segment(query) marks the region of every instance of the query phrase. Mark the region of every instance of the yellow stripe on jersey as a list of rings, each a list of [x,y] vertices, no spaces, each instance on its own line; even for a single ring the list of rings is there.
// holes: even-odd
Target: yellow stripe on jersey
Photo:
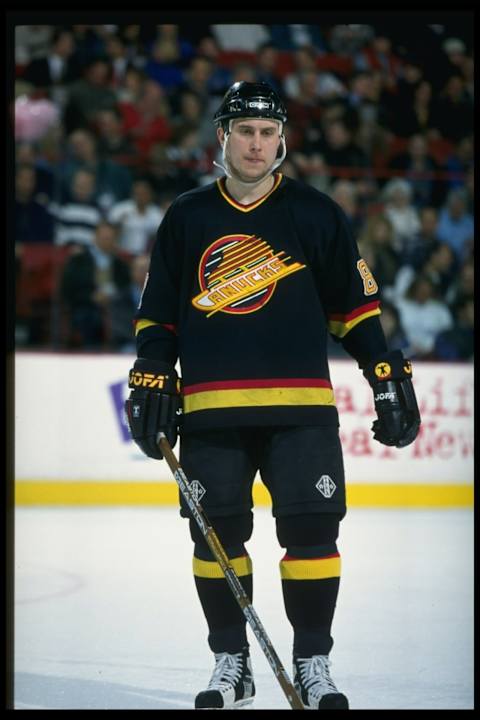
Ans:
[[[323,579],[335,577],[339,577],[341,573],[341,559],[339,555],[335,557],[307,559],[281,559],[280,564],[281,579],[286,580],[306,580]]]
[[[342,338],[354,327],[359,323],[369,317],[381,314],[381,309],[378,307],[362,314],[361,314],[346,322],[335,320],[330,320],[328,323],[328,328],[331,334],[335,335],[337,337]]]
[[[156,325],[160,325],[160,323],[146,319],[141,319],[136,322],[135,327],[135,335],[136,335],[142,330],[148,327]]]
[[[335,406],[334,394],[332,388],[288,388],[283,387],[279,388],[257,388],[214,390],[189,394],[184,396],[184,414],[202,410],[235,407],[275,406],[290,405],[296,406],[301,405],[310,405]]]
[[[223,572],[217,561],[208,561],[202,560],[194,556],[193,559],[193,572],[195,576],[206,578],[224,578]],[[230,563],[237,576],[239,577],[252,574],[252,564],[250,556],[247,555],[231,559]]]

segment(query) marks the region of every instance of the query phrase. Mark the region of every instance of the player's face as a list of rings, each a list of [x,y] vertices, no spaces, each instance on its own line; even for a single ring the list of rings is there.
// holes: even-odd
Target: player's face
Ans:
[[[233,121],[227,147],[227,157],[232,171],[240,179],[248,182],[252,182],[265,176],[275,161],[280,143],[279,128],[279,123],[269,120],[246,118]],[[220,128],[219,140],[223,141],[223,132]]]

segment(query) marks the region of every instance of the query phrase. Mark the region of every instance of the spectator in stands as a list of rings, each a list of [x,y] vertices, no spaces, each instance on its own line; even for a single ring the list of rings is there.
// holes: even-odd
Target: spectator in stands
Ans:
[[[213,64],[210,58],[205,56],[197,55],[192,58],[190,63],[184,74],[184,82],[180,87],[177,96],[187,90],[195,93],[199,98],[202,103],[203,109],[207,108],[211,97],[209,85],[214,68]]]
[[[60,294],[67,310],[68,322],[68,329],[66,341],[67,347],[74,349],[95,350],[110,348],[116,349],[119,339],[111,334],[112,303],[128,296],[131,276],[129,264],[118,256],[117,229],[112,225],[103,221],[97,225],[94,236],[94,242],[89,246],[81,247],[69,257],[63,269],[60,284]]]
[[[321,192],[329,193],[330,180],[329,170],[322,155],[316,152],[312,152],[307,154],[300,152],[290,152],[288,157],[294,164],[295,169],[302,181],[311,185]],[[287,147],[290,146],[288,133],[286,132]]]
[[[37,148],[37,144],[26,142],[21,142],[16,145],[15,152],[15,159],[16,165],[26,165],[32,168],[35,174],[35,178],[34,199],[41,204],[46,205],[53,199],[55,188],[55,174],[51,167],[42,157]]]
[[[208,57],[212,64],[212,71],[209,77],[208,84],[208,90],[210,95],[217,96],[223,96],[232,83],[232,75],[231,68],[224,65],[220,62],[219,56],[221,52],[217,41],[212,35],[206,35],[200,39],[196,49],[198,55]]]
[[[317,146],[321,133],[321,119],[323,115],[323,109],[319,101],[316,70],[304,70],[298,75],[299,85],[299,91],[296,98],[286,102],[289,121],[287,126],[289,130],[289,151],[298,150],[306,155],[317,151]]]
[[[434,288],[436,297],[446,302],[447,294],[450,286],[457,271],[457,264],[453,252],[449,246],[440,242],[431,247],[423,262],[420,267],[416,268],[409,264],[405,264],[400,267],[396,275],[394,285],[386,290],[386,294],[388,298],[394,301],[405,296],[407,291],[416,275],[420,274],[430,280]]]
[[[151,147],[155,144],[169,141],[172,134],[170,123],[170,116],[171,110],[169,101],[163,89],[156,81],[146,79],[142,84],[140,97],[132,103],[122,102],[120,107],[124,118],[124,127],[129,134],[139,155],[139,162],[145,162]]]
[[[18,246],[27,243],[53,243],[53,220],[52,216],[46,207],[36,199],[36,193],[37,181],[35,168],[31,165],[20,164],[16,167],[15,178],[15,245]]]
[[[58,107],[52,99],[35,97],[33,91],[29,90],[27,93],[19,95],[14,102],[14,129],[16,142],[35,142],[39,141],[43,138],[51,131],[59,127],[60,115]]]
[[[394,247],[394,229],[392,223],[384,213],[377,213],[369,216],[358,236],[358,245],[361,256],[365,259],[379,286],[383,298],[387,289],[394,285],[396,276],[400,265],[399,257]]]
[[[441,300],[446,300],[447,294],[450,287],[458,270],[458,265],[453,251],[449,245],[440,241],[438,245],[434,246],[419,269],[420,273],[429,277],[433,284],[437,295]]]
[[[474,61],[473,57],[469,56],[465,58],[462,67],[462,76],[464,80],[464,84],[465,94],[467,98],[473,105],[474,101]]]
[[[225,51],[233,50],[250,52],[254,53],[261,45],[270,39],[270,34],[267,26],[258,24],[251,24],[247,25],[237,24],[215,24],[211,26],[211,32],[217,41],[220,48]]]
[[[115,90],[118,102],[118,106],[124,117],[125,124],[128,129],[128,113],[131,107],[136,105],[139,101],[142,95],[146,79],[146,76],[142,69],[133,66],[129,66],[126,71],[122,82]]]
[[[376,111],[376,115],[378,115],[378,109],[382,88],[381,76],[379,72],[367,71],[364,70],[353,73],[348,80],[347,95],[347,101],[350,106],[356,109],[360,116],[362,109],[374,107]],[[369,109],[368,115],[371,120],[372,113]]]
[[[455,276],[446,296],[446,301],[450,308],[452,308],[466,298],[474,300],[474,265],[473,258],[468,258],[463,264]]]
[[[315,73],[316,79],[316,94],[319,99],[325,102],[337,97],[343,97],[348,93],[345,86],[333,73],[326,71],[318,72],[317,65],[317,52],[312,46],[303,46],[297,48],[294,53],[295,71],[287,75],[283,80],[283,87],[285,95],[291,99],[298,99],[301,94],[301,78],[306,73]]]
[[[410,357],[427,359],[432,356],[437,335],[441,332],[451,328],[453,324],[453,320],[447,305],[436,297],[433,283],[427,276],[418,275],[413,279],[405,297],[396,299],[395,304],[399,312],[402,325],[409,342],[410,349],[409,353]]]
[[[116,95],[111,86],[111,65],[104,57],[92,58],[84,69],[82,77],[71,85],[66,102],[63,120],[67,135],[79,128],[93,129],[96,116],[102,110],[115,108],[117,103]]]
[[[98,138],[97,147],[99,157],[108,159],[120,165],[124,165],[131,168],[138,162],[138,154],[134,145],[124,127],[121,111],[117,107],[100,111],[96,117],[97,137]]]
[[[464,137],[473,134],[473,105],[471,97],[466,93],[465,86],[465,82],[461,75],[452,75],[446,82],[438,100],[438,112],[436,118],[435,126],[438,130],[443,138],[453,143],[457,143]]]
[[[469,252],[474,240],[474,221],[473,217],[467,210],[467,196],[464,189],[454,189],[449,192],[447,198],[445,205],[441,208],[439,215],[439,220],[437,233],[440,240],[448,244],[453,249],[459,262],[462,262]]]
[[[445,53],[447,57],[448,69],[445,74],[448,75],[461,74],[463,69],[464,64],[466,57],[466,47],[464,42],[460,38],[450,37],[442,43],[442,49]]]
[[[353,59],[356,54],[371,41],[375,34],[372,26],[365,24],[336,24],[331,27],[328,36],[328,45],[331,51],[336,54],[343,57],[349,57]]]
[[[172,138],[170,145],[175,145],[182,138],[192,131],[198,133],[197,141],[199,150],[213,153],[216,149],[218,145],[215,127],[211,121],[211,117],[204,112],[202,103],[197,94],[189,90],[185,90],[179,97],[179,109],[176,115],[171,118]]]
[[[386,111],[381,101],[382,93],[382,82],[379,72],[358,72],[352,76],[348,83],[348,94],[345,99],[344,117],[351,118],[350,123],[354,129],[354,139],[356,144],[364,152],[372,166],[383,167],[388,154],[388,149],[391,135],[387,129],[386,118]]]
[[[357,199],[356,186],[354,182],[343,179],[338,179],[332,183],[329,193],[330,197],[342,208],[350,224],[354,236],[357,237],[360,229],[363,223],[363,218],[361,215]]]
[[[111,343],[114,349],[124,353],[135,352],[136,348],[135,339],[132,333],[132,326],[135,312],[139,305],[150,261],[150,255],[137,255],[132,258],[130,262],[131,281],[126,291],[121,293],[111,300],[111,323],[110,327],[111,339]]]
[[[75,61],[75,42],[73,33],[65,28],[59,27],[54,30],[48,53],[44,56],[32,59],[26,67],[22,77],[26,82],[30,83],[38,90],[42,91],[51,99],[63,106],[66,98],[66,86],[78,79],[81,69]]]
[[[466,207],[467,211],[473,218],[474,212],[474,204],[475,200],[474,189],[474,167],[472,164],[468,169],[466,173],[465,182],[465,187]]]
[[[397,135],[401,137],[409,137],[416,133],[420,133],[429,136],[430,130],[436,127],[438,113],[437,106],[433,98],[433,92],[431,83],[426,80],[422,80],[413,91],[413,101],[404,105],[402,111],[396,120],[393,128]]]
[[[160,203],[165,196],[171,197],[175,197],[184,192],[198,187],[198,177],[193,167],[182,167],[178,166],[169,154],[167,146],[159,143],[152,146],[148,158],[148,168],[146,176],[152,187],[155,195]]]
[[[148,272],[150,261],[150,253],[136,256],[131,260],[131,288],[132,302],[135,309],[138,308],[145,283],[146,276]]]
[[[432,206],[439,207],[444,199],[443,183],[438,181],[437,177],[440,167],[428,150],[428,142],[422,134],[415,134],[409,138],[407,147],[405,152],[395,155],[388,164],[388,169],[396,171],[409,182],[412,192],[412,203],[418,210],[426,206]]]
[[[31,60],[44,57],[48,54],[51,44],[54,31],[54,27],[46,25],[17,25],[15,27],[15,65],[23,70],[30,62]]]
[[[134,62],[134,57],[129,53],[129,49],[123,38],[118,34],[113,34],[105,39],[105,54],[108,59],[111,69],[111,80],[110,85],[113,90],[123,86],[126,74],[132,62]]]
[[[190,43],[198,52],[203,39],[208,37],[212,38],[216,41],[211,28],[210,24],[200,22],[202,16],[198,15],[195,20],[196,23],[188,22],[188,16],[186,16],[186,23],[179,23],[179,28],[180,36]],[[204,19],[209,19],[206,15]]]
[[[451,328],[441,332],[436,337],[433,352],[433,358],[437,360],[448,361],[454,361],[473,362],[474,358],[474,302],[473,298],[465,297],[454,306],[452,311],[454,323]]]
[[[129,24],[127,25],[118,25],[118,33],[127,50],[127,55],[133,66],[140,68],[144,67],[148,53],[142,34],[142,30],[146,28],[137,24]]]
[[[412,203],[412,189],[410,183],[403,179],[399,178],[393,178],[386,183],[382,193],[384,204],[384,212],[391,222],[394,229],[394,238],[393,242],[395,250],[401,255],[412,238],[418,231],[420,227],[420,222],[418,212]]]
[[[436,208],[429,206],[425,206],[419,211],[420,225],[418,232],[411,236],[411,239],[405,243],[402,254],[400,258],[402,264],[409,264],[417,271],[423,264],[433,248],[440,242],[437,234],[438,222],[438,212]]]
[[[445,170],[452,174],[446,184],[449,190],[464,187],[466,186],[468,173],[473,170],[474,162],[474,146],[473,135],[467,135],[459,141],[445,160]]]
[[[267,82],[281,97],[284,93],[284,87],[282,81],[277,72],[277,67],[279,56],[278,47],[271,42],[266,42],[259,47],[256,54],[256,73],[257,81],[262,82]]]
[[[382,311],[380,317],[380,322],[382,326],[389,351],[398,350],[402,350],[407,355],[409,351],[409,343],[406,335],[401,323],[400,315],[395,305],[383,299],[381,305]]]
[[[359,52],[355,54],[354,61],[356,69],[361,70],[375,70],[380,71],[382,78],[384,87],[390,92],[394,92],[396,88],[398,79],[401,73],[401,68],[402,64],[400,59],[395,53],[392,48],[392,43],[389,37],[382,32],[377,32],[368,44],[361,48]]]
[[[232,83],[244,81],[249,82],[256,82],[257,78],[256,67],[252,63],[244,61],[239,61],[232,66]],[[216,98],[211,104],[211,106],[217,102]]]
[[[178,25],[158,25],[155,39],[150,51],[150,56],[145,65],[144,69],[147,76],[159,84],[169,94],[181,86],[184,80],[184,71],[193,55],[194,51],[191,45],[179,37]]]
[[[76,64],[79,68],[84,68],[91,62],[92,58],[101,57],[105,52],[105,37],[98,32],[98,26],[76,24],[71,26],[71,29],[74,37],[75,49],[74,55]]]
[[[352,130],[343,119],[339,119],[326,124],[324,131],[324,136],[319,145],[318,149],[324,158],[329,168],[331,173],[335,176],[340,168],[347,172],[353,169],[352,176],[357,177],[359,173],[355,173],[355,169],[367,168],[369,163],[365,153],[354,143]]]
[[[282,25],[274,24],[268,26],[270,33],[270,42],[277,48],[282,51],[294,51],[298,48],[308,46],[313,47],[318,54],[324,54],[327,50],[327,45],[319,25],[313,24],[286,24]]]
[[[61,170],[63,188],[67,189],[74,174],[80,169],[84,169],[94,174],[96,183],[94,193],[95,200],[105,212],[115,203],[128,198],[131,192],[132,176],[129,169],[107,158],[99,156],[97,148],[97,139],[92,133],[84,129],[78,129],[67,138],[67,157],[62,165]]]
[[[424,76],[423,64],[413,56],[408,54],[404,59],[400,74],[398,78],[395,92],[389,92],[385,91],[382,95],[382,103],[386,111],[387,118],[386,122],[389,129],[395,136],[408,137],[415,132],[425,132],[426,128],[431,126],[431,118],[433,109],[432,98],[432,85]]]
[[[186,128],[190,129],[193,128],[197,129],[201,125],[203,118],[203,106],[201,101],[197,94],[189,89],[186,89],[178,95],[178,105],[177,112],[171,116],[170,122],[174,139],[177,132]]]
[[[113,205],[108,214],[109,222],[119,227],[119,234],[118,245],[120,249],[132,255],[141,255],[150,251],[152,243],[164,214],[153,200],[152,188],[149,182],[138,178],[133,184],[132,191],[132,198]]]
[[[102,217],[101,209],[95,199],[95,173],[80,168],[72,176],[70,185],[67,189],[67,193],[61,202],[51,202],[50,211],[56,220],[55,241],[56,245],[71,245],[88,246],[92,245],[95,234],[95,230]]]

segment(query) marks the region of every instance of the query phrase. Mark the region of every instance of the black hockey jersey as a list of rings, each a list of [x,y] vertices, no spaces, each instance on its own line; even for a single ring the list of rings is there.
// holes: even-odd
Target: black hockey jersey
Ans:
[[[343,210],[326,195],[309,186],[276,173],[271,191],[251,205],[240,205],[227,193],[225,178],[177,197],[164,216],[152,252],[150,268],[136,317],[137,355],[180,363],[183,387],[184,430],[237,425],[339,424],[327,359],[327,332],[343,342],[349,334],[362,338],[357,344],[366,360],[384,348],[384,338],[378,318],[380,311],[377,285],[365,261],[361,259]]]

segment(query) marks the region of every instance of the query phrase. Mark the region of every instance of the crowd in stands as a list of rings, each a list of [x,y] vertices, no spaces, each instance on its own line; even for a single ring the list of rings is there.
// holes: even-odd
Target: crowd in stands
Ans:
[[[210,182],[221,174],[212,161],[222,162],[212,118],[227,88],[237,80],[267,80],[286,101],[289,121],[285,127],[288,155],[279,170],[330,195],[346,212],[363,256],[381,288],[382,322],[391,349],[400,348],[413,359],[473,361],[474,229],[474,164],[473,137],[474,67],[471,27],[412,24],[403,30],[392,25],[203,25],[197,22],[174,25],[119,25],[17,26],[15,36],[15,96],[11,106],[15,139],[15,210],[16,342],[18,348],[134,352],[132,318],[140,296],[156,231],[171,201],[181,193]],[[342,357],[342,347],[331,341],[331,355]]]

